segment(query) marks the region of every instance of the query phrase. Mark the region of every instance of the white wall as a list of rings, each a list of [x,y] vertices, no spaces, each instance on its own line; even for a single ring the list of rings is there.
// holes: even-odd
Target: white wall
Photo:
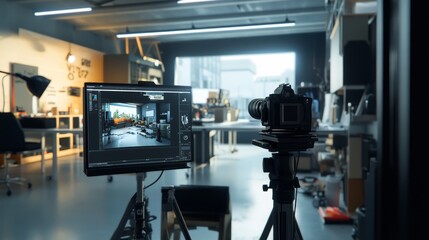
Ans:
[[[77,87],[82,88],[85,82],[103,82],[103,57],[104,53],[67,42],[49,37],[33,32],[24,29],[20,29],[18,34],[10,32],[0,32],[0,71],[11,72],[11,63],[16,63],[38,67],[38,74],[50,79],[51,83],[40,99],[39,106],[39,112],[43,113],[50,111],[52,107],[57,107],[58,111],[70,111],[69,114],[82,114],[82,91],[80,97],[70,96],[68,93],[68,87]],[[11,91],[11,77],[7,76],[2,80],[4,81],[5,103],[5,111],[10,111]],[[76,61],[72,64],[67,64],[66,57],[70,47],[72,52],[76,57]],[[0,92],[0,107],[3,106],[3,96]],[[0,74],[0,80],[4,77]],[[0,85],[0,91],[3,90]]]

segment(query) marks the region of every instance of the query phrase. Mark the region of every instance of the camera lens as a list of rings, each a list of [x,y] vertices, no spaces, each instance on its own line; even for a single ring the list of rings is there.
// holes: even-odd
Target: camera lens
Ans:
[[[264,102],[264,99],[258,98],[259,99],[255,99],[251,100],[248,106],[248,111],[251,117],[255,118],[256,119],[261,119],[262,111],[262,106]]]

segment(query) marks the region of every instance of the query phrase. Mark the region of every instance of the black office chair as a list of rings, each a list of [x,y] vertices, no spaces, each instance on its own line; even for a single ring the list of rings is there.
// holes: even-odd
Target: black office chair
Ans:
[[[27,184],[28,189],[32,187],[31,182],[24,178],[18,177],[9,177],[9,162],[14,160],[10,158],[11,154],[24,153],[31,151],[38,151],[42,152],[43,150],[40,142],[27,142],[21,125],[18,120],[13,113],[9,112],[0,112],[0,154],[3,154],[4,158],[5,174],[4,178],[0,179],[0,184],[6,184],[7,188],[7,194],[9,197],[12,193],[10,186],[10,184],[14,183],[19,184]]]

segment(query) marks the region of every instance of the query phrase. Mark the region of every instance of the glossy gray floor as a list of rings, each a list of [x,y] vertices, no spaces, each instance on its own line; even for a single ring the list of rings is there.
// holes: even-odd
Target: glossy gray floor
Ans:
[[[106,176],[88,177],[83,173],[83,160],[78,154],[59,158],[58,179],[49,181],[41,174],[39,162],[11,168],[12,174],[25,176],[33,182],[32,189],[14,185],[12,196],[6,196],[6,187],[0,184],[0,240],[51,240],[110,239],[119,222],[130,199],[136,191],[136,176],[132,174],[115,175],[112,182],[108,182]],[[250,145],[237,145],[237,151],[231,154],[227,145],[216,145],[216,155],[209,164],[185,169],[165,171],[159,181],[145,190],[144,195],[149,198],[149,213],[157,217],[152,223],[152,239],[160,239],[161,193],[161,186],[185,184],[214,185],[229,186],[232,206],[232,239],[237,240],[259,239],[272,209],[271,190],[264,192],[261,185],[269,183],[268,174],[262,171],[262,158],[271,156],[267,150]],[[304,240],[337,240],[352,239],[352,224],[324,224],[317,211],[312,205],[312,197],[298,192],[297,201],[296,218]],[[204,240],[217,239],[217,233],[204,228],[189,231],[192,239]],[[148,172],[144,184],[148,185],[156,180],[161,172]],[[51,161],[46,161],[46,174],[51,175]],[[271,233],[268,239],[272,239]]]

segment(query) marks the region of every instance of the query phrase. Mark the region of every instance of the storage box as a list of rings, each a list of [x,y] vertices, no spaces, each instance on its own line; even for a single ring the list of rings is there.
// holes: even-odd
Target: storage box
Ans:
[[[347,210],[350,213],[354,213],[358,207],[359,207],[364,204],[364,184],[363,179],[354,179],[348,178],[346,181],[345,197]]]
[[[321,174],[323,175],[335,173],[335,157],[332,153],[326,152],[319,152],[318,155],[318,160],[320,171]]]
[[[215,107],[211,109],[215,117],[214,122],[223,122],[227,120],[227,115],[228,111],[226,107]]]
[[[299,171],[311,171],[313,170],[312,161],[312,153],[310,152],[302,152],[300,155],[299,161],[297,169]]]

